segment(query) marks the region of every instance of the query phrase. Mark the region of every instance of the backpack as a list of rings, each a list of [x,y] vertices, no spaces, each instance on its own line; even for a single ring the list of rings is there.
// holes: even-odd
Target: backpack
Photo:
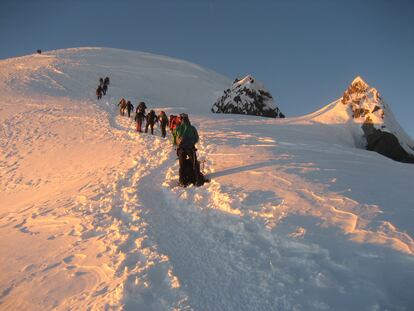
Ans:
[[[161,113],[158,117],[159,120],[161,124],[167,124],[168,122],[168,118],[165,114]]]
[[[140,102],[137,107],[137,110],[145,111],[145,110],[147,107],[145,103],[144,102]]]
[[[176,144],[177,144],[179,148],[190,149],[194,148],[195,145],[198,141],[198,135],[197,131],[194,126],[191,125],[187,123],[182,123],[176,130]]]
[[[146,118],[148,123],[153,124],[157,121],[157,118],[154,111],[152,110],[147,114]]]

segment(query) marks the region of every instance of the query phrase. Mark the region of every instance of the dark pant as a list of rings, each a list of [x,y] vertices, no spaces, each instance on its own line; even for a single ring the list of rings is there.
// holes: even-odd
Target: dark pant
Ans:
[[[197,158],[195,149],[188,149],[178,148],[177,153],[179,160],[179,182],[184,185],[188,184],[189,182],[188,177],[188,173],[186,169],[186,163],[187,155],[192,165],[192,172],[196,177],[196,166]]]
[[[147,121],[145,129],[145,133],[148,133],[148,127],[152,128],[151,129],[151,134],[153,134],[154,128],[154,123],[148,123]]]
[[[166,137],[166,127],[167,123],[161,123],[161,127],[160,125],[161,129],[162,137]]]

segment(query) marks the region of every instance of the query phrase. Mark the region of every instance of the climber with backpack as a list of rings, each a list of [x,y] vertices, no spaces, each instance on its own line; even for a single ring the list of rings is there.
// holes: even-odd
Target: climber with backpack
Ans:
[[[132,110],[133,112],[134,107],[131,102],[131,101],[128,100],[126,106],[128,117],[130,117],[131,113]]]
[[[195,127],[191,125],[190,121],[187,114],[181,114],[180,117],[181,123],[173,132],[173,143],[177,148],[177,153],[179,161],[179,184],[185,187],[192,183],[197,186],[203,185],[205,181],[203,174],[200,171],[200,166],[197,158],[195,145],[199,139],[198,133]]]
[[[151,111],[147,114],[146,119],[145,133],[148,133],[148,127],[150,127],[151,131],[152,136],[154,132],[154,126],[157,121],[158,123],[158,119],[156,115],[154,110],[149,110]]]
[[[142,123],[145,118],[145,115],[143,111],[137,109],[136,113],[135,114],[135,119],[134,117],[136,124],[136,131],[142,133]]]
[[[167,116],[164,111],[161,111],[158,117],[158,119],[160,123],[160,126],[163,139],[164,138],[166,137],[166,127],[169,121]]]
[[[118,104],[120,110],[119,111],[121,116],[124,116],[125,114],[125,110],[127,107],[127,102],[125,98],[121,98],[120,102]]]
[[[99,85],[96,91],[96,95],[98,100],[102,98],[102,93],[103,91],[101,86]]]

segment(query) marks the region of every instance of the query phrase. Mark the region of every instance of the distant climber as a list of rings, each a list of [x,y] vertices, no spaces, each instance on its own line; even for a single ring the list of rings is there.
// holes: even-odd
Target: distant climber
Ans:
[[[118,104],[120,110],[119,111],[121,116],[124,116],[125,114],[125,110],[127,106],[127,101],[123,98],[121,98],[120,102]]]
[[[103,95],[107,95],[106,94],[108,90],[109,82],[109,77],[105,77],[105,79],[101,78],[100,79],[100,84],[102,88],[103,92]]]
[[[145,115],[143,111],[137,109],[135,116],[136,128],[137,132],[138,132],[142,133],[142,123],[145,117]]]
[[[167,116],[164,111],[161,111],[158,117],[158,119],[160,123],[161,133],[163,138],[167,137],[166,136],[166,127],[169,121]]]
[[[131,114],[131,111],[133,111],[134,107],[131,102],[132,101],[127,101],[126,107],[128,115],[129,118]]]
[[[98,100],[102,98],[102,87],[99,85],[96,91],[96,95]]]
[[[206,180],[200,170],[200,166],[197,160],[196,150],[195,145],[199,139],[198,133],[195,127],[191,125],[190,121],[187,114],[180,114],[181,123],[173,132],[173,143],[177,148],[177,153],[179,160],[179,181],[182,186],[186,186],[192,183],[197,186],[203,185]]]
[[[156,115],[154,110],[149,110],[151,111],[147,114],[146,119],[145,133],[148,133],[148,127],[150,127],[152,136],[154,132],[154,126],[158,119]]]

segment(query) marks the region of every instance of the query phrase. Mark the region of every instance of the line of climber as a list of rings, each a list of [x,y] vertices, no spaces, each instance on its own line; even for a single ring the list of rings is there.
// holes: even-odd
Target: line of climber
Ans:
[[[99,84],[97,89],[96,90],[96,95],[98,100],[102,98],[103,95],[106,95],[107,90],[110,83],[110,81],[109,77],[105,77],[105,79],[104,80],[101,76],[99,79]]]
[[[196,129],[190,122],[188,115],[184,113],[178,115],[172,115],[168,118],[165,112],[161,110],[158,116],[152,108],[146,115],[147,106],[144,102],[139,102],[135,110],[135,114],[134,119],[136,123],[136,131],[142,134],[142,125],[144,120],[146,120],[145,129],[146,134],[150,128],[152,136],[154,133],[154,127],[156,123],[160,123],[161,134],[164,139],[167,133],[166,128],[168,125],[172,138],[173,145],[175,146],[179,162],[179,183],[184,187],[192,183],[199,187],[209,180],[200,172],[200,163],[197,159],[197,150],[195,146],[199,139],[198,133]],[[118,105],[120,115],[130,117],[134,107],[131,102],[122,97]]]

